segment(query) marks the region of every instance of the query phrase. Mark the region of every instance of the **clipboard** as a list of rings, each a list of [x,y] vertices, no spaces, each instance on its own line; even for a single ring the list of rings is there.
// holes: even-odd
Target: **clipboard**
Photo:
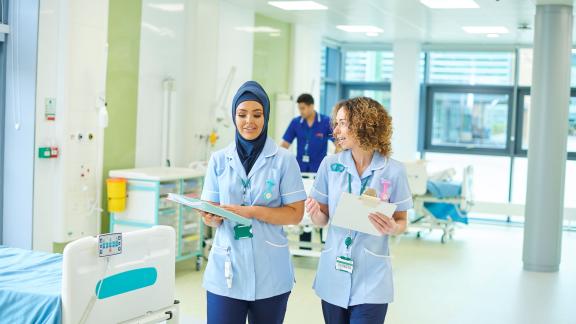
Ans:
[[[167,197],[168,200],[187,206],[196,209],[216,215],[227,219],[234,222],[244,225],[251,225],[253,220],[241,216],[219,207],[211,204],[205,201],[178,194],[169,193]]]
[[[377,231],[368,218],[368,214],[375,212],[379,212],[391,218],[397,207],[395,204],[388,203],[374,197],[364,196],[357,196],[346,192],[342,192],[334,215],[331,219],[331,224],[336,226],[377,236],[384,236],[379,232]]]

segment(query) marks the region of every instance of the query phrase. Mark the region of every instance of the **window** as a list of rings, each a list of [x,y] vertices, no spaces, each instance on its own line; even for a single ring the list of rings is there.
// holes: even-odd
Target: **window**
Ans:
[[[346,51],[344,59],[344,81],[370,82],[391,82],[393,70],[393,52],[389,51]]]
[[[516,153],[519,155],[525,155],[528,148],[530,123],[529,118],[530,114],[531,98],[529,89],[522,89],[519,93],[518,98],[519,96],[518,123],[517,138],[518,142],[516,148]],[[568,127],[567,152],[570,158],[576,158],[576,90],[573,90],[571,96],[569,104]]]
[[[456,172],[455,179],[461,180],[463,169],[470,164],[473,168],[473,194],[476,201],[487,202],[485,201],[504,203],[508,201],[508,193],[510,165],[510,157],[500,156],[472,155],[437,153],[426,153],[425,156],[428,172],[433,172],[453,168]],[[489,176],[481,176],[483,175],[491,175]]]
[[[430,134],[427,144],[427,148],[468,150],[469,153],[476,152],[500,151],[503,155],[508,145],[508,134],[509,130],[508,123],[510,113],[510,94],[506,91],[497,91],[489,92],[472,89],[432,89],[429,94],[430,98],[428,120]]]
[[[372,89],[374,90],[359,88],[349,87],[346,96],[348,98],[363,96],[371,98],[375,100],[384,106],[388,110],[389,110],[391,98],[391,93],[389,89]]]
[[[512,85],[514,82],[514,53],[510,52],[430,52],[429,84],[451,84],[474,85]]]
[[[522,48],[518,50],[519,62],[519,70],[518,74],[519,78],[518,83],[519,86],[531,86],[532,83],[533,49],[529,48]],[[571,87],[576,87],[576,49],[573,49],[571,59]]]
[[[526,153],[529,137],[530,86],[532,75],[532,49],[519,49],[514,51],[431,51],[421,54],[420,68],[422,120],[419,139],[426,158],[433,165],[461,168],[469,164],[474,166],[474,191],[478,202],[525,203],[527,164]],[[379,101],[390,111],[391,85],[394,69],[394,52],[384,50],[336,50],[340,61],[332,64],[338,68],[339,75],[330,81],[327,71],[322,91],[333,98],[330,108],[336,100],[358,96],[367,96]],[[576,50],[572,57],[572,97],[570,101],[568,124],[568,157],[566,175],[566,192],[570,192],[570,184],[576,184],[576,155]],[[576,199],[566,194],[565,206],[576,207]]]
[[[341,56],[339,48],[327,47],[322,47],[321,64],[321,73],[322,81],[320,85],[320,112],[323,114],[330,115],[333,107],[339,99],[340,66]]]
[[[512,180],[512,188],[511,203],[524,204],[526,200],[528,164],[527,157],[515,157],[514,162]],[[576,208],[576,195],[570,194],[576,190],[576,171],[576,161],[572,160],[566,160],[566,166],[565,185],[564,204],[565,208]]]

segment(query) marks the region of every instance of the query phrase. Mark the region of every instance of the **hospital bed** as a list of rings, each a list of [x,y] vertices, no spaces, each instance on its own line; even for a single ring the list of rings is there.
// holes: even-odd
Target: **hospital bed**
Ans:
[[[418,229],[417,233],[417,237],[422,236],[422,230],[427,230],[430,232],[435,229],[442,230],[441,242],[444,243],[453,238],[456,227],[464,224],[468,224],[468,219],[467,215],[474,202],[472,193],[473,169],[471,165],[464,168],[461,182],[450,181],[455,172],[452,168],[432,174],[428,174],[425,161],[417,161],[413,162],[405,163],[409,186],[413,195],[414,207],[414,215],[410,219],[409,227]]]
[[[321,242],[310,242],[290,241],[290,251],[292,255],[316,257],[320,257],[323,244],[327,230],[320,231],[320,227],[315,226],[312,222],[310,217],[307,212],[305,212],[301,222],[297,225],[288,225],[284,227],[286,232],[294,236],[298,237],[303,233],[318,232],[321,236]],[[316,173],[302,173],[302,179],[306,193],[309,196],[312,189]],[[310,250],[299,249],[300,247],[310,248]],[[315,239],[313,235],[311,239]]]
[[[74,241],[67,245],[62,255],[17,249],[0,246],[0,323],[59,323],[70,324],[87,323],[155,323],[159,322],[178,323],[178,302],[174,300],[175,288],[175,234],[173,228],[166,226],[157,226],[152,228],[119,234],[122,242],[120,246],[121,254],[99,257],[99,248],[102,248],[97,237],[87,237]]]

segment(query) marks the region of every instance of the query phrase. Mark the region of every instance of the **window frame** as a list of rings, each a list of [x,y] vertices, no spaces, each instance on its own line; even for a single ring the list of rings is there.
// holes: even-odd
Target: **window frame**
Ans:
[[[524,87],[518,87],[517,94],[517,102],[516,125],[515,140],[514,151],[513,153],[515,157],[527,157],[527,149],[522,148],[524,124],[524,116],[523,112],[524,108],[524,97],[531,95],[531,87],[523,86]],[[576,152],[567,151],[567,160],[576,160]],[[576,98],[576,88],[570,88],[570,98]]]
[[[509,156],[511,144],[513,100],[513,87],[509,86],[482,86],[460,85],[447,85],[429,84],[426,88],[426,99],[424,139],[424,151],[428,152],[458,154],[477,154],[495,156]],[[462,94],[466,93],[508,95],[507,127],[506,132],[506,143],[504,148],[482,148],[468,145],[456,146],[436,145],[432,144],[433,112],[433,101],[435,93],[449,93]]]
[[[365,91],[363,90],[382,91],[386,91],[391,92],[391,83],[387,82],[371,82],[367,83],[361,82],[342,82],[342,98],[349,99],[350,97],[350,92],[354,90]],[[385,107],[390,111],[391,107]]]
[[[342,95],[341,85],[340,83],[342,71],[342,51],[340,47],[324,44],[325,58],[326,56],[325,65],[325,74],[321,76],[321,82],[323,85],[323,89],[320,94],[320,99],[319,112],[326,115],[330,115],[333,104],[339,101]],[[328,96],[328,88],[335,89],[335,96]],[[332,78],[328,77],[331,71],[336,72],[337,78]],[[333,53],[336,57],[332,59]]]

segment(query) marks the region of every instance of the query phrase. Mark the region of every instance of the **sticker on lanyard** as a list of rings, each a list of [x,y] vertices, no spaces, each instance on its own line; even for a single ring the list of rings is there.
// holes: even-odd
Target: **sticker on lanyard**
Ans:
[[[387,202],[389,201],[390,197],[389,191],[391,186],[391,181],[387,179],[382,178],[380,181],[381,186],[380,197],[381,200]]]
[[[266,189],[264,193],[264,197],[266,200],[270,200],[272,197],[272,190],[275,184],[276,183],[272,180],[267,180],[266,183]]]

